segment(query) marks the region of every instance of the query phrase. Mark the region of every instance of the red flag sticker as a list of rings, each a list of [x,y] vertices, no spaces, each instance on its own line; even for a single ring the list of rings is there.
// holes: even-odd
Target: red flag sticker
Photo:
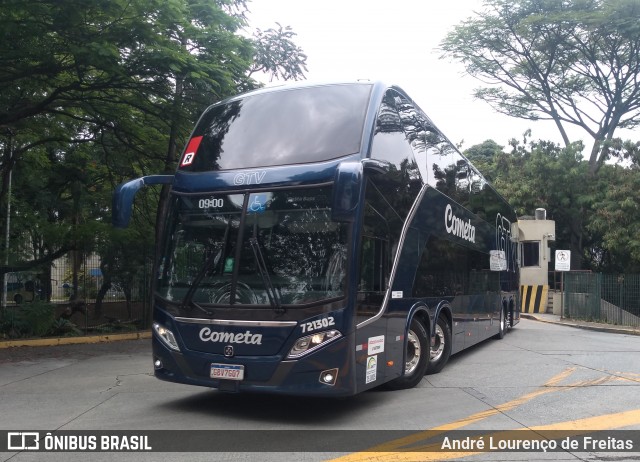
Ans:
[[[184,167],[192,164],[194,160],[199,146],[202,140],[203,136],[198,136],[192,138],[189,142],[186,149],[180,167]]]

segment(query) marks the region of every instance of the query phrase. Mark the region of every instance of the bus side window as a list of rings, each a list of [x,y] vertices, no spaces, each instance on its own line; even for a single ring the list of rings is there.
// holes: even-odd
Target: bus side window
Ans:
[[[418,167],[411,144],[411,138],[416,136],[415,130],[411,128],[411,117],[408,115],[413,107],[406,99],[393,90],[389,90],[385,95],[379,109],[371,151],[371,158],[385,161],[391,163],[391,171],[385,176],[389,182],[394,184],[392,197],[403,203],[410,200],[409,207],[422,187],[421,174]],[[407,194],[398,194],[397,187],[398,183],[402,185],[403,190],[407,190]],[[402,120],[401,113],[404,115],[405,121]]]
[[[382,196],[371,180],[367,180],[365,196],[365,205],[360,260],[360,270],[356,311],[359,322],[375,315],[379,312],[388,283],[390,268],[390,253],[393,247],[392,243],[398,239],[401,231],[402,221]]]
[[[400,100],[397,104],[398,111],[405,135],[410,145],[418,172],[423,184],[427,182],[427,151],[429,135],[426,128],[430,126],[431,122],[425,114],[409,100],[405,97],[400,95],[396,98]]]
[[[468,293],[469,275],[468,250],[448,240],[431,236],[428,240],[423,252],[414,283],[413,290],[413,297],[421,298],[426,297],[450,297]]]

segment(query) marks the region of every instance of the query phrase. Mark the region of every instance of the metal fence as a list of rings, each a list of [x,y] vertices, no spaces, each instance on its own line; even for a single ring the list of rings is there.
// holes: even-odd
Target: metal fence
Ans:
[[[126,271],[104,274],[101,268],[102,258],[98,255],[92,254],[75,261],[68,257],[57,260],[48,267],[35,271],[8,274],[6,282],[6,301],[0,308],[0,340],[35,337],[49,337],[117,333],[147,329],[150,324],[150,277],[152,269],[152,258],[143,258],[144,263],[138,266],[128,267]]]
[[[564,278],[564,315],[570,318],[635,327],[640,327],[640,274],[623,274],[619,275],[595,273],[566,272]]]

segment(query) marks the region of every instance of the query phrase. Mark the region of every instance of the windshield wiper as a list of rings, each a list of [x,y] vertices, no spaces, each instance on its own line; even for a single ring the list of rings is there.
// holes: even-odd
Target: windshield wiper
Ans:
[[[208,310],[207,310],[192,300],[193,297],[202,280],[206,274],[210,269],[212,265],[216,263],[216,257],[220,254],[213,252],[206,261],[202,268],[198,273],[194,279],[185,296],[182,302],[182,308],[186,308],[188,306],[194,306],[205,313],[211,316],[214,313]]]
[[[258,268],[270,302],[272,306],[277,313],[283,313],[286,311],[282,306],[278,294],[275,289],[271,280],[265,260],[260,246],[256,237],[249,238],[249,242],[254,254]]]

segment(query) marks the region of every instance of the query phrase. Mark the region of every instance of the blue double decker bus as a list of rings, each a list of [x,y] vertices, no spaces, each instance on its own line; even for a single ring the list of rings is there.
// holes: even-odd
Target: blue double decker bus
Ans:
[[[122,184],[114,193],[114,225],[127,226],[136,192],[146,184],[170,184],[170,199],[166,208],[153,291],[153,359],[156,378],[233,392],[244,391],[312,395],[351,395],[382,385],[394,389],[414,387],[426,374],[440,372],[451,355],[490,337],[500,338],[519,321],[518,268],[512,227],[517,215],[466,158],[460,154],[402,89],[376,81],[314,85],[285,85],[242,94],[210,106],[201,117],[188,142],[175,175],[148,176]]]

